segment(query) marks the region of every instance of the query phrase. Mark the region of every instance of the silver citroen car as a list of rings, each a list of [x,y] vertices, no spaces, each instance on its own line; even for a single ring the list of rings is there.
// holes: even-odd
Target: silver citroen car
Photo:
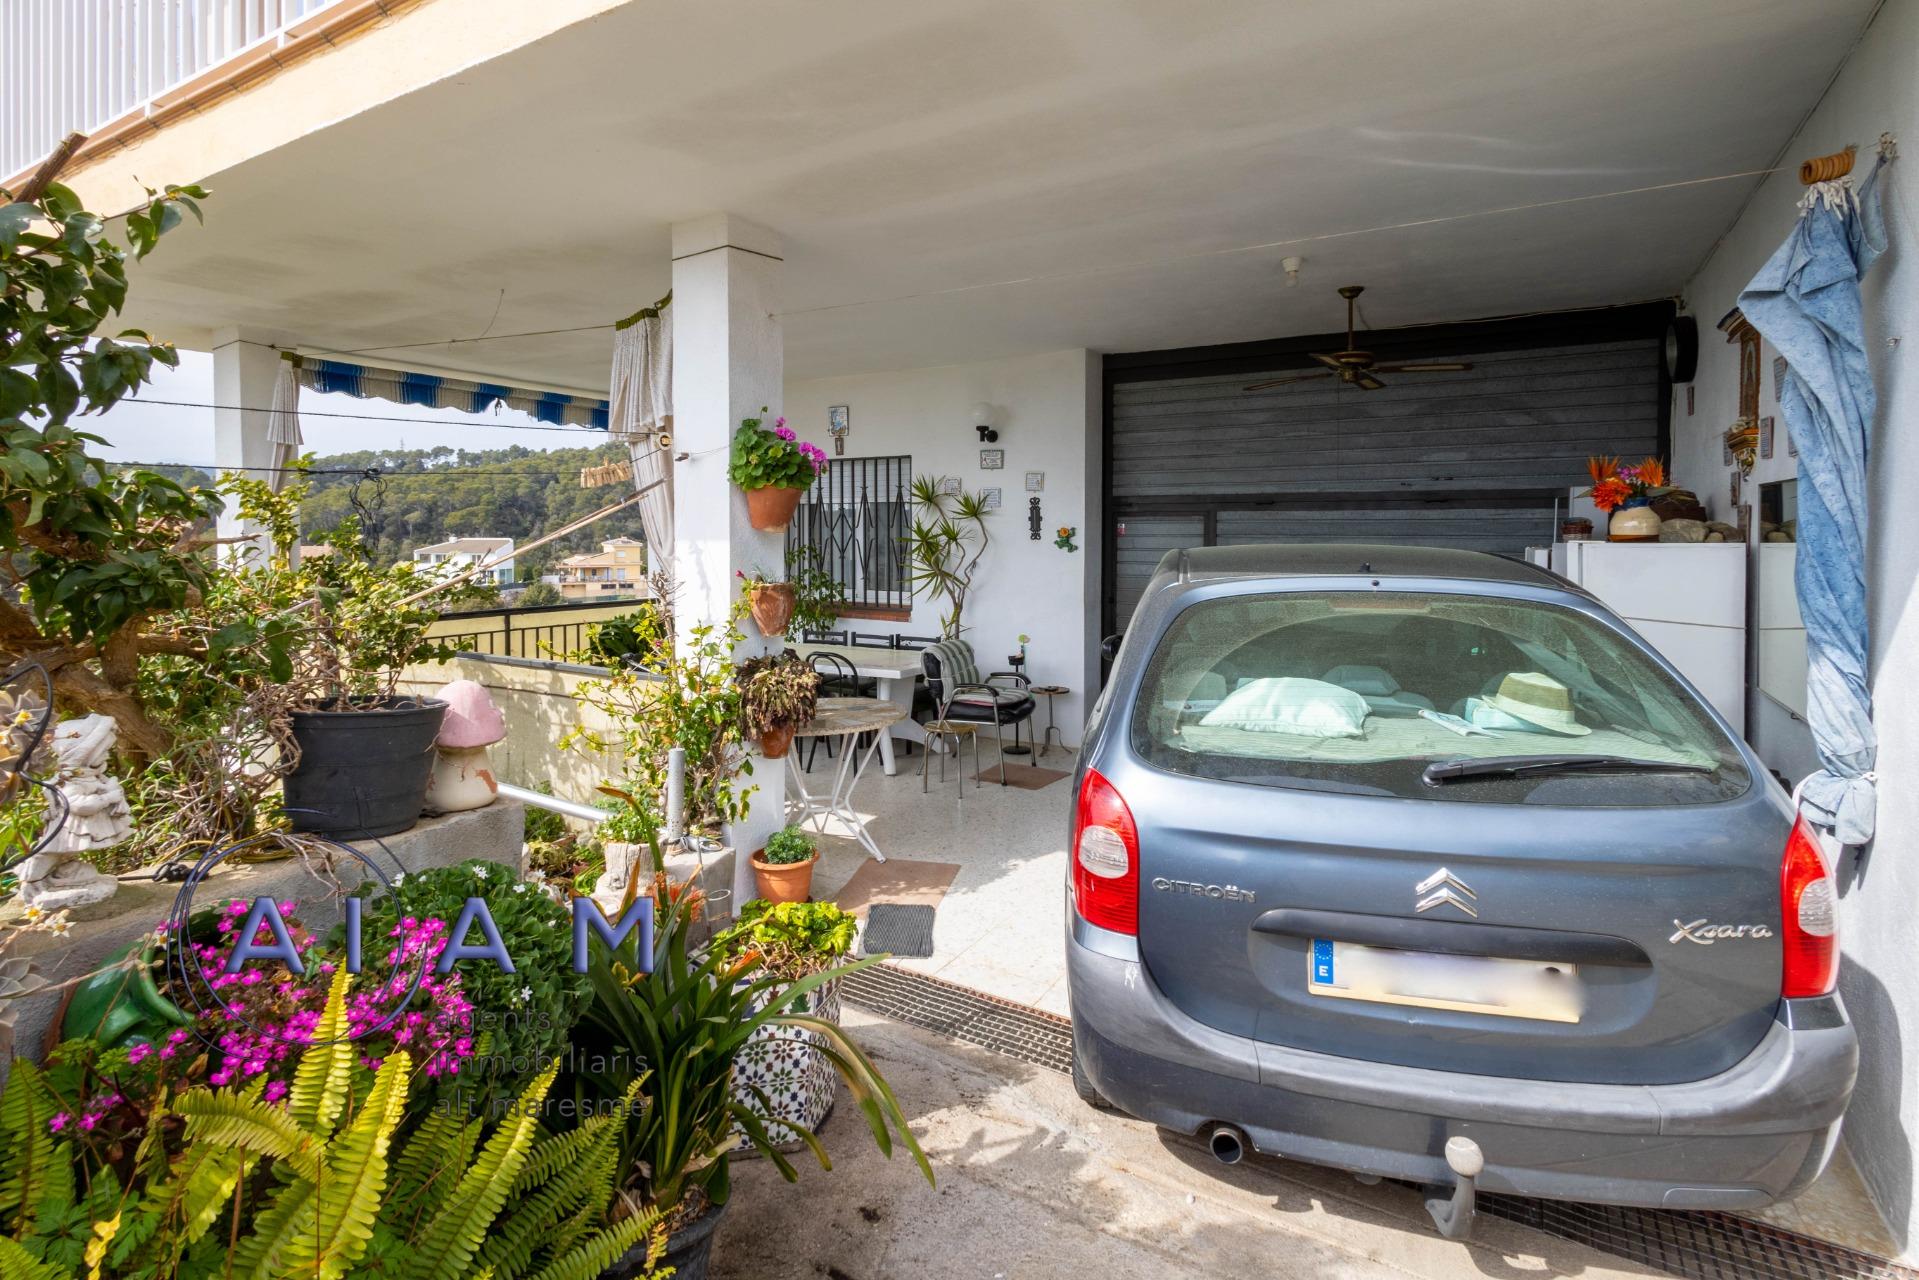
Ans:
[[[1441,1231],[1466,1232],[1478,1190],[1629,1205],[1739,1210],[1795,1195],[1828,1161],[1856,1077],[1857,1043],[1838,995],[1835,891],[1821,845],[1753,754],[1675,670],[1597,600],[1549,572],[1490,554],[1404,547],[1297,545],[1198,549],[1168,554],[1138,604],[1088,728],[1072,825],[1068,954],[1076,1084],[1083,1099],[1204,1139],[1228,1163],[1250,1150],[1422,1184]]]

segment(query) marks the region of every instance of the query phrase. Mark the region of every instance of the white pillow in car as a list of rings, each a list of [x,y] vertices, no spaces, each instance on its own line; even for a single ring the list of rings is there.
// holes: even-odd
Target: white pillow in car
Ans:
[[[1290,678],[1260,678],[1246,682],[1200,719],[1200,725],[1323,738],[1363,736],[1363,724],[1370,708],[1364,698],[1351,690],[1318,679]]]

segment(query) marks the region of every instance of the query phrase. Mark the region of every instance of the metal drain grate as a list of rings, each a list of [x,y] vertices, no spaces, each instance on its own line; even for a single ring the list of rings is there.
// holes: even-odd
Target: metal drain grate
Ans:
[[[1022,1061],[1064,1073],[1071,1069],[1070,1026],[1069,1020],[886,963],[849,975],[841,984],[843,998],[866,1010]]]
[[[1918,1270],[1858,1251],[1724,1213],[1638,1209],[1482,1194],[1478,1202],[1481,1212],[1690,1280],[1919,1280]],[[1032,1064],[1064,1073],[1070,1071],[1070,1020],[893,965],[882,964],[852,975],[842,982],[843,998],[861,1008]]]

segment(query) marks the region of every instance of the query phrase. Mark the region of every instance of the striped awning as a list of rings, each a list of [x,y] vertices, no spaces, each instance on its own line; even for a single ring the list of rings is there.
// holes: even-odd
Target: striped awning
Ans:
[[[362,398],[377,398],[393,402],[460,409],[472,413],[488,412],[497,404],[520,410],[543,422],[607,430],[609,418],[608,401],[422,373],[356,365],[344,362],[306,357],[298,362],[299,384],[317,392],[340,393]]]

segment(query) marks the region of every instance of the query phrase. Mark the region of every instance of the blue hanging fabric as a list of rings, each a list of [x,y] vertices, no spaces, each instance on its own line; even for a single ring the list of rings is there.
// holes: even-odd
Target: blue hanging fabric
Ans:
[[[608,401],[408,371],[402,371],[324,359],[302,360],[298,373],[300,384],[313,390],[434,407],[448,407],[482,414],[501,404],[527,412],[541,422],[606,430]]]
[[[1871,840],[1875,822],[1876,743],[1869,679],[1870,650],[1865,575],[1868,522],[1868,466],[1876,397],[1866,351],[1860,283],[1886,245],[1877,184],[1887,158],[1884,152],[1856,193],[1845,179],[1811,185],[1792,233],[1739,296],[1740,311],[1789,363],[1779,402],[1799,455],[1796,594],[1808,638],[1807,719],[1822,767],[1797,788],[1801,809],[1848,846]]]

